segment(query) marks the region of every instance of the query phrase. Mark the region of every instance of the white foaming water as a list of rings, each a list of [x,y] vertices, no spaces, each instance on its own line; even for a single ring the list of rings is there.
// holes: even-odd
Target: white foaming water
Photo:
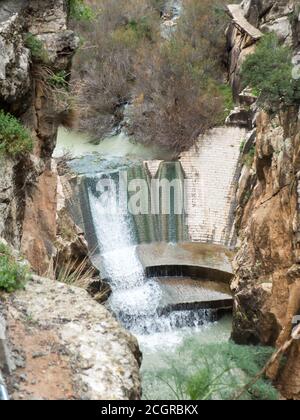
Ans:
[[[117,290],[140,286],[144,283],[144,270],[136,254],[136,247],[132,244],[131,237],[131,233],[125,215],[118,211],[114,208],[116,201],[115,191],[110,191],[110,199],[108,203],[106,194],[105,200],[101,200],[101,197],[96,197],[89,188],[89,196],[90,206],[93,217],[93,221],[103,262],[104,268],[113,288]],[[109,211],[110,207],[113,210]]]
[[[114,210],[114,203],[116,203],[116,191],[112,189],[109,193],[110,197],[105,196],[103,201],[100,197],[96,197],[89,188],[89,196],[90,206],[93,217],[94,226],[99,243],[103,267],[111,286],[113,292],[109,300],[109,305],[112,310],[123,323],[129,328],[134,328],[139,322],[140,318],[147,319],[148,316],[152,319],[156,316],[161,297],[161,290],[156,282],[145,278],[143,267],[136,253],[136,247],[133,242],[129,219],[121,212]]]
[[[117,197],[117,188],[110,188],[104,195],[99,195],[89,187],[88,193],[93,222],[101,255],[101,267],[103,275],[109,280],[112,290],[112,294],[109,300],[108,305],[125,327],[138,336],[146,334],[155,334],[165,332],[170,335],[176,329],[185,327],[194,328],[210,320],[211,316],[210,311],[201,310],[197,311],[177,311],[165,314],[160,313],[162,298],[162,290],[158,282],[153,279],[146,279],[143,267],[137,255],[130,219],[125,213],[116,210]],[[112,175],[110,182],[114,181]]]

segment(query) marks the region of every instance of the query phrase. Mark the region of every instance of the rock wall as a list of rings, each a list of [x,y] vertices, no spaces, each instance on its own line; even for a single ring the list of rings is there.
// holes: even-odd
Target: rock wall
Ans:
[[[299,211],[300,147],[300,118],[299,109],[295,108],[272,116],[258,110],[254,119],[255,127],[244,152],[249,152],[250,148],[255,146],[255,155],[243,169],[237,194],[238,206],[236,216],[236,226],[239,237],[239,247],[235,262],[235,278],[232,284],[235,297],[233,339],[239,343],[249,343],[280,346],[289,338],[292,330],[294,317],[300,314],[300,242],[299,227],[300,215]],[[293,45],[296,56],[299,51],[299,17],[296,13],[298,1],[258,1],[252,0],[241,3],[244,14],[251,23],[263,31],[275,30],[286,44]],[[288,355],[286,367],[273,366],[269,373],[270,377],[277,382],[279,388],[285,397],[291,399],[300,399],[300,342],[294,344]],[[232,25],[228,32],[229,40],[232,84],[237,98],[240,92],[240,65],[246,55],[254,49],[255,45],[242,30]]]
[[[57,102],[46,84],[47,75],[62,71],[69,72],[72,56],[78,45],[78,40],[74,33],[67,28],[67,2],[63,0],[48,1],[38,0],[3,0],[0,5],[0,107],[21,119],[31,132],[34,140],[34,150],[32,154],[18,159],[5,159],[0,169],[0,235],[6,239],[13,245],[21,249],[37,273],[44,274],[51,266],[52,257],[55,252],[56,224],[57,176],[52,166],[51,157],[55,146],[58,126],[65,112],[64,105]],[[26,47],[25,37],[29,32],[42,41],[47,59],[47,63],[37,63],[30,50]]]

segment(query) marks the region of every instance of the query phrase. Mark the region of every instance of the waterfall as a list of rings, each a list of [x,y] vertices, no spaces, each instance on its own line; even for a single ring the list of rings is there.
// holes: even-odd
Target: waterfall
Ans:
[[[118,193],[114,187],[103,197],[95,195],[95,192],[89,187],[88,194],[94,227],[100,250],[102,265],[113,292],[108,304],[117,317],[129,328],[133,328],[138,326],[140,318],[147,319],[155,317],[160,303],[161,293],[159,286],[154,280],[147,280],[145,276],[143,267],[137,255],[134,240],[135,235],[131,224],[129,215],[122,212],[117,206],[118,198]],[[109,178],[112,183],[114,178]],[[102,178],[99,176],[98,181]]]
[[[125,289],[129,287],[136,287],[141,285],[144,281],[143,267],[137,257],[135,247],[132,242],[132,233],[125,215],[116,207],[117,197],[116,191],[111,190],[108,197],[107,194],[103,200],[99,197],[95,196],[91,188],[89,188],[89,198],[91,211],[93,216],[94,226],[103,262],[105,272],[111,282],[112,287],[118,289]]]
[[[119,185],[116,181],[119,177],[118,173],[105,174],[106,184],[112,186],[100,195],[97,189],[98,183],[103,180],[103,174],[88,175],[84,184],[87,191],[87,196],[89,203],[88,225],[92,223],[98,250],[98,256],[95,260],[104,278],[110,283],[112,294],[108,302],[109,307],[126,328],[131,330],[136,335],[150,334],[155,332],[166,331],[170,332],[175,328],[186,326],[197,326],[210,318],[210,311],[201,310],[197,311],[176,311],[172,313],[162,314],[161,305],[163,300],[161,287],[155,278],[147,277],[137,254],[137,226],[135,218],[118,205],[120,196]],[[152,215],[146,215],[151,220],[147,223],[152,226]],[[170,225],[159,222],[158,227]],[[129,171],[132,176],[132,167]],[[178,223],[175,218],[173,223]],[[166,237],[170,236],[165,232]]]

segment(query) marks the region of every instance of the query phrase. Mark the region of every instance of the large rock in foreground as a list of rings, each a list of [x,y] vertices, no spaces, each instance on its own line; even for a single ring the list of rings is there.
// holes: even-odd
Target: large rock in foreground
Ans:
[[[136,339],[123,329],[106,309],[92,300],[84,290],[35,276],[27,285],[25,290],[10,296],[6,303],[7,321],[12,351],[18,369],[7,380],[9,390],[14,399],[55,399],[119,400],[138,399],[142,393],[139,374],[140,354]]]

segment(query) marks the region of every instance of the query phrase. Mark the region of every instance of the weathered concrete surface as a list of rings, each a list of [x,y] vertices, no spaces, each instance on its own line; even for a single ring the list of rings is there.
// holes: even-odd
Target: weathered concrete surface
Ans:
[[[233,225],[234,220],[235,196],[236,187],[239,175],[240,163],[240,146],[246,135],[246,129],[237,127],[219,127],[200,138],[196,147],[181,155],[180,161],[187,180],[187,221],[189,237],[192,242],[196,242],[218,244],[231,247],[235,245],[235,239]],[[152,176],[156,175],[161,161],[147,161],[146,164]]]
[[[140,355],[136,339],[120,327],[118,323],[104,307],[98,304],[82,289],[34,276],[32,280],[27,284],[26,289],[8,297],[6,302],[9,337],[14,355],[22,356],[23,362],[18,362],[19,367],[13,376],[8,377],[8,385],[14,399],[77,399],[100,400],[119,400],[138,399],[141,394],[139,371]],[[15,382],[19,385],[19,390],[14,389]]]
[[[246,130],[238,127],[221,127],[213,130],[208,134],[201,138],[197,147],[183,154],[180,159],[187,178],[191,180],[187,194],[188,198],[188,228],[191,241],[196,242],[205,242],[230,246],[234,244],[233,215],[235,204],[235,192],[236,184],[239,174],[240,146],[246,134]]]
[[[154,243],[150,244],[142,244],[137,246],[137,253],[141,262],[146,270],[152,267],[170,267],[174,266],[202,268],[207,269],[207,272],[211,271],[215,271],[219,273],[221,280],[223,278],[227,279],[232,276],[232,267],[231,262],[234,255],[227,248],[217,245],[194,243],[179,243],[175,244],[163,243]]]
[[[164,277],[155,279],[161,287],[162,295],[160,307],[163,309],[177,310],[188,309],[215,309],[230,310],[232,309],[233,301],[229,285],[222,283],[213,282],[208,280],[194,280],[190,278],[178,277],[171,278],[173,277],[163,278]]]

